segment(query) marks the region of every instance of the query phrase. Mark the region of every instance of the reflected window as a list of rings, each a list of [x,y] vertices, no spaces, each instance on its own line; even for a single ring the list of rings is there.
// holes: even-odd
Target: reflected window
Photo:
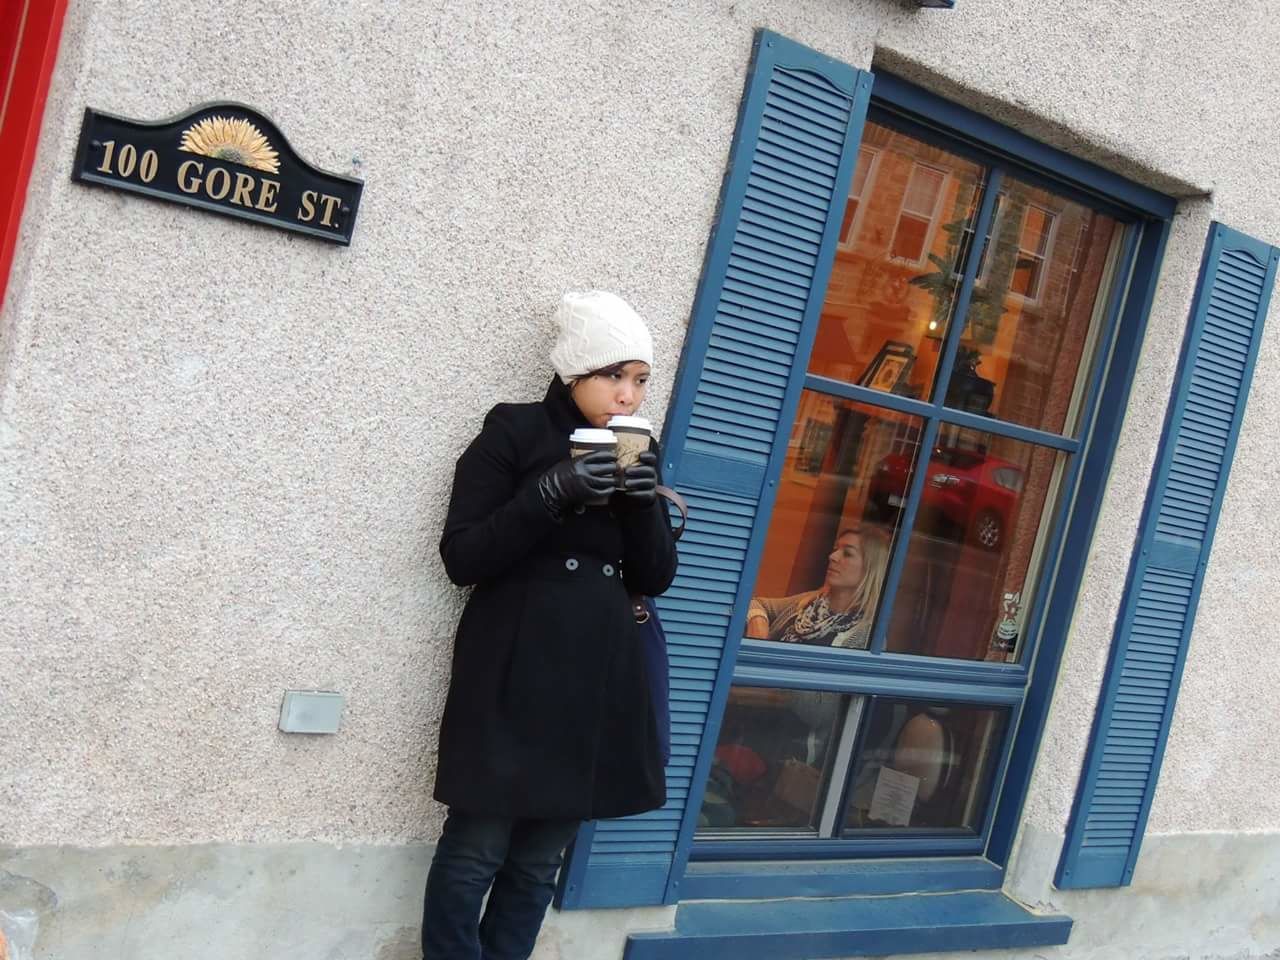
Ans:
[[[1049,210],[1034,204],[1028,204],[1025,213],[1016,263],[1010,283],[1010,292],[1031,301],[1038,301],[1041,295],[1046,265],[1052,241],[1052,235],[1056,217]]]
[[[918,163],[912,165],[889,254],[892,258],[918,264],[923,260],[942,197],[947,177],[946,170]]]
[[[838,239],[838,247],[849,251],[853,248],[859,223],[859,212],[865,208],[862,199],[873,176],[879,151],[863,146],[859,151],[850,193],[846,203]]]
[[[984,240],[976,273],[975,284],[980,286],[986,282],[990,273],[990,262],[989,253],[992,234],[998,232],[1006,201],[1005,193],[999,192],[996,198],[996,205],[992,217],[992,224]],[[959,252],[952,266],[952,278],[959,280],[966,267],[976,228],[972,223],[963,227]]]

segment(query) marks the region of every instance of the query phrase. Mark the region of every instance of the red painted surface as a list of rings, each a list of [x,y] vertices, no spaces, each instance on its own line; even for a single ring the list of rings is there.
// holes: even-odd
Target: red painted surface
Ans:
[[[38,142],[45,103],[55,62],[67,0],[20,0],[5,3],[0,14],[0,80],[4,85],[3,113],[0,122],[0,230],[0,303],[6,290],[29,180]]]

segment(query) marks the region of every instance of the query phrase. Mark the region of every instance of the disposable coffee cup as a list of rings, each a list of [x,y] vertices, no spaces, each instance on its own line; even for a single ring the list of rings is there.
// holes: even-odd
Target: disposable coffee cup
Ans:
[[[570,436],[570,452],[572,457],[576,458],[595,451],[614,451],[618,444],[618,439],[610,429],[577,428]]]
[[[614,433],[608,429],[578,428],[570,436],[570,456],[576,458],[597,451],[616,452],[618,445],[618,440]],[[608,504],[608,497],[590,499],[585,503],[596,506]]]
[[[619,472],[638,463],[640,454],[649,450],[652,426],[649,420],[642,417],[617,415],[610,418],[607,428],[617,436],[617,451]]]

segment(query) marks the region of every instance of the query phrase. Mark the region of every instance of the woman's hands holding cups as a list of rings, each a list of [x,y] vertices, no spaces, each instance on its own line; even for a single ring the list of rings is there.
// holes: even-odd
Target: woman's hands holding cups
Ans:
[[[620,489],[627,504],[636,507],[650,507],[655,501],[657,484],[656,455],[649,450],[639,454],[637,462],[622,471],[622,480]]]
[[[606,497],[615,490],[617,474],[616,453],[611,450],[596,450],[577,457],[561,461],[549,469],[539,478],[538,489],[544,503],[552,514],[559,517],[566,509]]]

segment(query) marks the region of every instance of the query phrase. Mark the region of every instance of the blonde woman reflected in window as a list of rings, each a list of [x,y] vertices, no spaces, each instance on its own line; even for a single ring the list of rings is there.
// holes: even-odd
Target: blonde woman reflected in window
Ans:
[[[749,608],[746,636],[753,638],[815,645],[865,649],[869,644],[871,626],[884,580],[889,550],[889,536],[878,528],[862,526],[841,531],[828,558],[825,580],[821,589],[784,598],[753,598]]]

